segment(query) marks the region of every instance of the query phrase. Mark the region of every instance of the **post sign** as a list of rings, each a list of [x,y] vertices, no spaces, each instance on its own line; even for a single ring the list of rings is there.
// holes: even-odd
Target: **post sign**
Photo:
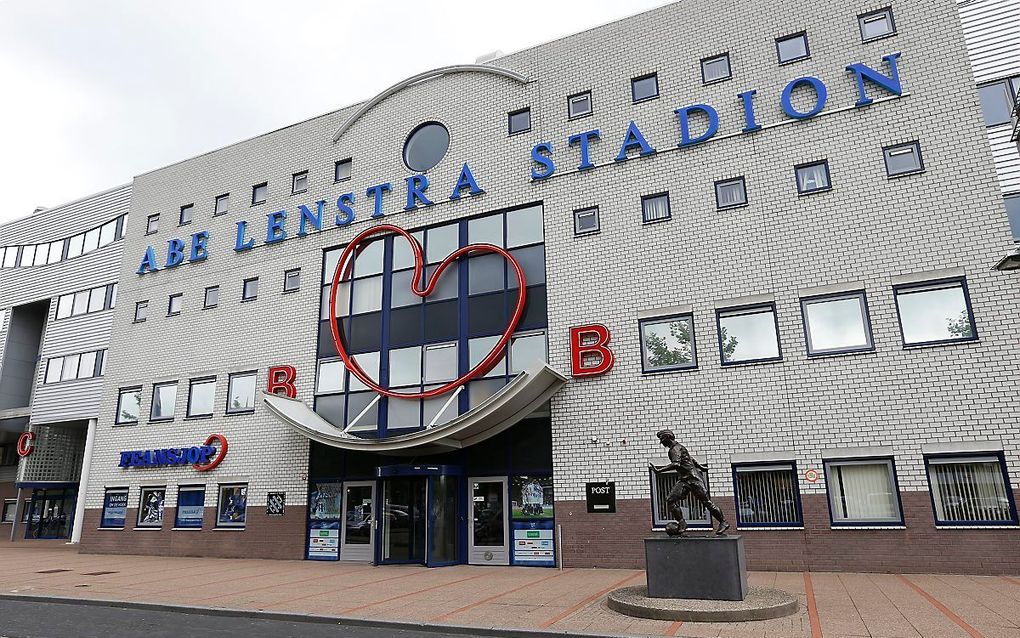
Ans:
[[[615,482],[599,482],[597,483],[586,483],[586,500],[588,513],[616,513],[615,494]]]

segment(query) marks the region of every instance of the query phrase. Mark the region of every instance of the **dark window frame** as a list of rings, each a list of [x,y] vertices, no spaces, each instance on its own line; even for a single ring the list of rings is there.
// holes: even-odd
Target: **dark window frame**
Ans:
[[[167,487],[166,485],[143,485],[139,487],[138,504],[135,520],[135,529],[162,529],[165,522]],[[145,493],[155,491],[163,491],[163,499],[162,512],[159,525],[142,523],[141,519],[143,510],[143,504]]]
[[[876,41],[897,35],[897,29],[893,10],[891,6],[878,9],[857,15],[860,35],[862,44]],[[876,36],[870,37],[866,37],[864,33],[864,23],[865,19],[883,14],[887,14],[889,23],[891,29],[889,32]]]
[[[657,72],[653,72],[631,78],[630,83],[632,103],[637,104],[654,100],[660,98],[660,85],[659,87]],[[648,96],[641,98],[637,98],[635,89],[638,82],[650,79],[654,79],[655,91],[653,95]]]
[[[106,516],[108,497],[111,493],[116,494],[123,494],[128,498],[131,490],[127,487],[104,487],[103,504],[100,514],[100,518],[99,529],[124,529],[127,522],[126,512],[127,508],[125,505],[125,516],[124,521],[120,526],[104,525],[103,521],[107,518]],[[25,506],[30,503],[30,499],[25,499]]]
[[[799,477],[797,470],[797,464],[795,460],[778,460],[776,461],[758,461],[731,463],[731,470],[733,485],[733,495],[735,508],[736,528],[741,529],[768,528],[804,528],[804,518]],[[776,466],[789,466],[794,490],[797,521],[775,522],[742,522],[741,517],[740,492],[738,486],[738,468],[772,468]]]
[[[775,38],[775,44],[778,62],[780,66],[790,64],[811,58],[811,51],[808,37],[806,29],[801,31],[792,33]],[[791,58],[783,61],[779,43],[795,39],[796,38],[803,38],[805,54],[802,56]]]
[[[585,236],[597,234],[601,232],[601,222],[599,206],[595,205],[596,206],[591,206],[574,209],[572,212],[574,227],[574,236]],[[594,212],[596,225],[594,229],[581,231],[578,230],[578,217],[580,214]]]
[[[708,85],[723,82],[732,79],[732,62],[728,51],[723,53],[702,58],[699,62],[700,71],[703,85]],[[720,59],[725,59],[727,63],[727,75],[724,77],[710,79],[706,78],[705,69],[706,64]]]
[[[1013,242],[1020,243],[1020,192],[1004,194],[1003,199],[1003,204],[1006,209],[1007,217],[1007,221],[1010,225]],[[1010,211],[1009,202],[1016,201],[1015,215],[1010,216]]]
[[[258,296],[258,285],[259,277],[255,277],[247,278],[243,280],[242,287],[242,295],[241,302],[247,302],[257,300]],[[247,295],[247,288],[249,283],[256,282],[256,291],[254,295],[250,296]]]
[[[218,285],[212,285],[214,286],[209,286],[204,289],[203,302],[203,309],[209,309],[216,308],[218,305],[219,292],[220,286]],[[214,303],[210,304],[209,301],[209,294],[211,290],[216,290],[216,299]]]
[[[508,112],[507,117],[508,136],[513,136],[531,131],[532,127],[531,111],[530,106]],[[513,125],[513,120],[514,116],[523,114],[527,112],[528,118],[528,124],[526,128],[514,130]]]
[[[251,202],[251,206],[255,206],[263,204],[267,202],[268,198],[268,182],[263,182],[253,185],[252,189]],[[259,188],[266,188],[265,198],[261,200],[256,200],[256,195]]]
[[[177,490],[177,505],[175,508],[173,529],[204,529],[204,524],[205,496],[207,492],[207,486],[203,484],[180,484]],[[198,526],[188,525],[181,526],[181,520],[179,516],[179,512],[180,496],[182,492],[201,492],[203,495],[203,519],[202,524]]]
[[[304,170],[292,174],[292,188],[291,195],[307,193],[309,189],[309,170]],[[298,179],[302,177],[304,178],[304,188],[299,190],[296,188]]]
[[[823,458],[823,470],[825,485],[826,498],[831,528],[878,527],[903,527],[905,523],[897,470],[894,456],[872,456]],[[869,462],[887,462],[891,470],[892,488],[894,492],[899,519],[895,521],[871,521],[861,520],[836,522],[833,515],[832,502],[833,493],[829,486],[829,480],[833,474],[829,469],[831,465],[866,463]]]
[[[918,348],[974,342],[979,341],[979,334],[967,284],[966,277],[949,277],[894,285],[892,290],[893,298],[902,345],[904,349]],[[965,304],[969,317],[972,336],[968,337],[935,340],[920,342],[907,343],[903,330],[903,322],[898,301],[898,295],[905,291],[916,288],[945,287],[943,288],[956,287],[956,283],[961,287],[964,297]]]
[[[141,393],[143,389],[141,385],[125,387],[118,389],[117,401],[115,409],[114,425],[133,425],[139,423],[141,416],[142,395]],[[121,404],[123,395],[131,392],[138,392],[139,415],[134,420],[130,421],[121,420]]]
[[[805,341],[806,353],[809,358],[819,358],[849,354],[856,354],[867,353],[876,351],[866,290],[861,289],[801,297],[800,302],[802,325]],[[813,350],[807,312],[807,305],[828,301],[834,301],[855,298],[860,299],[863,312],[864,325],[868,344],[861,346],[843,348]]]
[[[334,161],[334,183],[338,183],[352,179],[353,173],[353,162],[351,157]],[[350,166],[349,174],[345,177],[338,177],[340,166],[346,164]]]
[[[227,483],[217,483],[217,497],[215,513],[216,518],[214,528],[239,529],[245,529],[247,520],[247,490],[250,484],[247,482],[231,482]],[[223,505],[223,492],[225,488],[235,488],[242,487],[246,488],[245,507],[245,521],[241,523],[227,523],[221,522],[221,513]]]
[[[300,281],[301,267],[289,269],[284,271],[283,293],[291,293],[299,291],[301,286]],[[288,284],[290,275],[296,273],[298,276],[298,284],[294,287],[289,287]]]
[[[883,156],[887,177],[893,179],[926,172],[921,147],[919,141],[915,140],[907,142],[885,146],[882,149]],[[889,156],[891,152],[902,148],[913,148],[916,155],[919,167],[911,170],[894,173],[891,172],[889,161]]]
[[[218,379],[215,375],[189,379],[188,394],[186,405],[186,410],[185,419],[195,419],[210,418],[215,415],[215,389]],[[209,412],[197,413],[192,413],[192,399],[194,386],[198,384],[206,384],[212,381],[214,388],[213,401],[211,406]]]
[[[147,321],[148,304],[148,300],[136,301],[134,314],[133,323],[141,323]],[[143,317],[139,319],[139,309],[144,308],[145,312]]]
[[[183,307],[183,293],[175,293],[169,295],[168,300],[167,317],[175,316],[179,316],[181,314]],[[180,299],[181,308],[176,311],[173,311],[174,299]]]
[[[149,422],[170,422],[175,420],[177,414],[176,409],[176,404],[178,399],[177,392],[175,392],[173,416],[167,417],[155,417],[154,414],[156,392],[160,387],[175,386],[179,391],[179,380],[154,383],[152,387],[152,392],[150,396],[150,413]]]
[[[195,209],[194,204],[188,204],[180,207],[179,218],[179,226],[185,226],[191,224],[193,221]],[[185,221],[185,213],[188,213],[188,219]]]
[[[820,160],[799,164],[794,166],[795,178],[796,185],[799,196],[809,195],[831,191],[833,188],[831,175],[828,158]],[[823,187],[804,190],[801,187],[801,182],[799,178],[799,170],[815,166],[823,166],[825,172],[827,185]]]
[[[749,199],[747,195],[746,180],[744,174],[737,177],[719,180],[713,183],[717,210],[726,210],[747,207],[749,204]],[[720,200],[719,186],[731,184],[738,182],[740,183],[743,196],[743,202],[732,204],[722,204]]]
[[[640,197],[642,217],[642,225],[648,225],[670,221],[672,218],[671,200],[669,190],[660,192],[643,195]],[[645,201],[665,196],[667,207],[667,216],[661,218],[648,220],[645,209]]]
[[[225,193],[214,197],[214,203],[213,216],[221,216],[229,213],[229,205],[230,193]],[[219,202],[226,199],[227,205],[226,210],[220,211],[218,210],[219,206]]]
[[[720,362],[723,367],[729,367],[778,362],[783,361],[783,348],[780,334],[778,313],[775,301],[769,302],[717,308],[715,312],[717,335],[717,340]],[[722,338],[722,330],[721,321],[724,315],[732,315],[755,314],[755,310],[762,311],[766,309],[771,310],[775,331],[777,350],[777,356],[735,361],[725,361]]]
[[[590,89],[567,95],[567,107],[568,121],[580,119],[594,115],[594,103],[591,89]],[[572,114],[572,102],[574,99],[586,95],[588,98],[589,109],[587,112],[579,114]]]
[[[1016,526],[1018,522],[1018,514],[1003,450],[996,451],[974,452],[956,452],[928,454],[923,454],[924,460],[925,472],[932,509],[932,516],[935,525],[949,527],[953,526],[982,527],[995,528],[1005,526]],[[1011,519],[1006,521],[955,521],[939,520],[935,500],[935,494],[930,467],[930,459],[949,459],[965,461],[969,459],[985,458],[994,456],[998,461],[1008,502]]]
[[[225,410],[224,414],[228,416],[244,414],[253,414],[256,410],[255,405],[257,404],[258,384],[258,369],[254,369],[244,371],[228,373],[228,381]],[[230,405],[232,385],[236,377],[253,376],[255,380],[254,387],[253,406],[249,408],[232,409]]]
[[[642,375],[650,375],[694,370],[698,370],[698,361],[696,341],[696,330],[693,312],[687,312],[645,317],[638,320],[638,334],[641,368]],[[645,348],[643,336],[643,329],[646,323],[662,323],[674,319],[688,319],[690,323],[691,363],[659,367],[649,369],[645,363]]]
[[[651,526],[653,531],[662,531],[669,522],[657,520],[657,505],[661,505],[665,500],[668,495],[659,493],[656,484],[656,474],[650,466],[648,469],[651,518]],[[707,521],[703,519],[693,520],[688,519],[688,529],[692,530],[711,529],[714,522],[709,515]],[[711,486],[711,473],[707,471],[699,473],[705,487],[706,492],[712,497]],[[676,474],[675,470],[660,473],[663,474]]]
[[[153,235],[159,233],[159,223],[160,213],[155,213],[147,216],[146,220],[146,228],[145,235]],[[155,230],[152,229],[152,223],[155,222],[156,226]]]

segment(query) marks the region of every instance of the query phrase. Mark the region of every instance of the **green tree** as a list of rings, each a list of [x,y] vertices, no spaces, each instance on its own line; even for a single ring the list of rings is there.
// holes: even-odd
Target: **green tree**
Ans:
[[[959,316],[955,318],[947,318],[947,329],[951,336],[958,338],[968,338],[973,336],[972,327],[968,311],[965,309],[961,311]]]
[[[674,321],[669,324],[669,333],[672,339],[665,336],[649,332],[644,334],[644,341],[649,363],[655,367],[662,367],[685,364],[692,362],[692,342],[690,330],[690,321]],[[721,335],[721,340],[724,359],[728,359],[733,353],[737,346],[737,339],[727,334],[726,328],[722,328]],[[671,346],[670,341],[676,342]]]

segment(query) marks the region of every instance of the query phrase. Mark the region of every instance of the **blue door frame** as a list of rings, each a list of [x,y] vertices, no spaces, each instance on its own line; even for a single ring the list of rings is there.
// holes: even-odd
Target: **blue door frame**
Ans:
[[[381,522],[384,515],[385,492],[384,483],[387,479],[402,477],[421,477],[425,479],[426,486],[425,505],[426,523],[424,560],[383,560],[383,524],[376,525],[375,533],[375,564],[423,564],[429,567],[447,566],[467,562],[467,521],[465,513],[467,506],[467,493],[463,468],[458,465],[412,464],[395,465],[379,466],[377,470],[377,516]],[[457,539],[456,559],[443,561],[433,559],[433,544],[435,524],[435,512],[436,484],[440,477],[458,477],[456,521]]]

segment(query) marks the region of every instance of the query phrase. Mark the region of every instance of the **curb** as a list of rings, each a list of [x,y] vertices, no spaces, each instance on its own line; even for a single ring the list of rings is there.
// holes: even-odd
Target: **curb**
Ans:
[[[0,600],[5,600],[118,608],[226,617],[242,617],[251,619],[361,627],[430,633],[440,633],[479,636],[491,636],[497,638],[548,638],[559,637],[582,638],[619,638],[618,634],[575,633],[567,631],[545,630],[458,625],[424,624],[420,622],[378,620],[344,617],[244,609],[191,606],[106,599],[88,599],[43,595],[0,593]]]

